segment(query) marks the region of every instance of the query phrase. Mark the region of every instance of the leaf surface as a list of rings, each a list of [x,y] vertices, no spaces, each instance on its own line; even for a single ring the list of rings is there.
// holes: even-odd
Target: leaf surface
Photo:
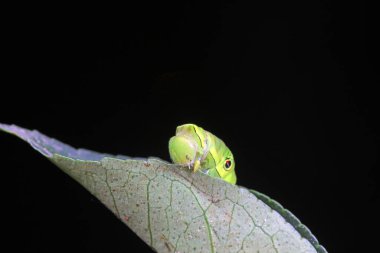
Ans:
[[[83,186],[97,198],[146,243],[158,252],[212,252],[297,253],[327,252],[306,227],[293,215],[279,204],[261,193],[238,186],[229,184],[222,180],[210,177],[200,173],[192,173],[186,168],[171,164],[157,158],[149,158],[145,159],[99,153],[83,149],[77,149],[42,134],[35,130],[31,131],[14,125],[0,124],[0,129],[20,137]]]

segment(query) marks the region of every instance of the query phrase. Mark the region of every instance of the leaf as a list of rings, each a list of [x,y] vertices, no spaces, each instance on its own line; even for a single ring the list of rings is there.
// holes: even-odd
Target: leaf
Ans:
[[[327,252],[305,226],[301,224],[297,218],[279,204],[261,193],[227,183],[222,180],[210,177],[200,173],[192,173],[188,169],[174,165],[156,158],[143,159],[109,155],[83,149],[75,149],[70,146],[42,134],[35,130],[31,131],[14,125],[0,124],[0,129],[20,137],[79,183],[95,196],[146,243],[158,252],[226,252],[297,253]]]

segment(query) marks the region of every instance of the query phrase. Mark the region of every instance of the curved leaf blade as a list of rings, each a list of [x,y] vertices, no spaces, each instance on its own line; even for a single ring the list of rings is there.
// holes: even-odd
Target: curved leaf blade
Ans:
[[[0,129],[19,137],[28,143],[83,186],[96,197],[145,242],[158,252],[251,252],[296,253],[327,252],[305,226],[301,224],[297,218],[279,204],[260,193],[241,187],[232,185],[220,180],[198,173],[191,173],[185,168],[171,164],[156,158],[143,159],[109,155],[83,149],[77,149],[42,134],[35,130],[31,131],[12,125],[0,124]]]

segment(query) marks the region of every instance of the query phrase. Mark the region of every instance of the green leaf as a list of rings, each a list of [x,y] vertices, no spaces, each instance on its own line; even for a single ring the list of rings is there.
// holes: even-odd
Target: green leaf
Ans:
[[[31,131],[14,125],[0,124],[0,129],[20,137],[79,183],[95,196],[146,243],[158,252],[212,252],[299,253],[326,252],[307,228],[299,222],[297,218],[279,204],[261,193],[227,183],[222,180],[210,177],[200,173],[192,173],[188,169],[174,165],[156,158],[139,159],[98,153],[84,149],[77,149],[42,134],[35,130]]]

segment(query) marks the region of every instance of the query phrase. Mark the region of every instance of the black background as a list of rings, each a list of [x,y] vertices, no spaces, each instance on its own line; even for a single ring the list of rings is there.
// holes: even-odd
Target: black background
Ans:
[[[223,139],[234,153],[237,164],[238,184],[267,194],[293,212],[316,236],[329,252],[370,252],[378,239],[379,188],[378,184],[379,150],[379,95],[375,86],[379,84],[378,16],[374,7],[360,3],[331,3],[327,1],[269,2],[265,4],[248,4],[241,2],[195,3],[189,0],[170,4],[160,1],[156,4],[146,3],[113,7],[99,5],[19,6],[11,10],[3,31],[3,79],[0,92],[1,98],[0,121],[40,131],[76,147],[83,147],[97,151],[134,156],[157,156],[168,160],[167,143],[178,125],[190,122],[198,124]],[[2,209],[8,212],[3,224],[8,223],[4,247],[9,246],[16,252],[136,252],[152,252],[145,244],[85,190],[26,144],[9,135],[0,134],[3,197]]]

